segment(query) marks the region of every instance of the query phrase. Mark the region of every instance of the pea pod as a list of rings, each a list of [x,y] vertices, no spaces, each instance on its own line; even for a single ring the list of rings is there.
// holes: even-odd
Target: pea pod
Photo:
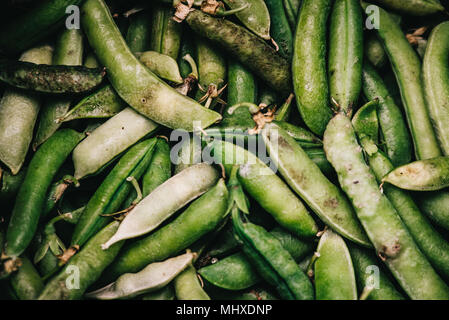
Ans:
[[[130,108],[126,108],[97,128],[81,143],[73,150],[73,159],[75,170],[74,178],[79,179],[89,175],[94,174],[128,148],[135,143],[155,130],[157,126],[154,122],[142,116]]]
[[[22,257],[21,259],[22,264],[18,272],[12,275],[10,279],[10,282],[13,289],[18,298],[22,300],[32,300],[38,297],[44,286],[44,284],[40,276],[30,261],[26,258]]]
[[[332,113],[329,104],[329,89],[326,68],[326,26],[331,7],[332,0],[303,0],[297,23],[292,66],[293,82],[297,105],[302,118],[309,129],[317,135],[322,136],[328,122],[332,118]]]
[[[227,20],[210,16],[198,10],[194,10],[188,14],[186,21],[191,28],[197,33],[223,48],[232,56],[258,76],[275,90],[284,94],[288,94],[291,88],[290,81],[291,77],[290,68],[288,61],[275,52],[276,51],[261,39],[245,29]]]
[[[384,150],[395,166],[411,162],[412,152],[412,144],[406,123],[403,118],[401,111],[392,96],[388,90],[386,85],[380,76],[366,60],[364,63],[362,76],[363,84],[363,92],[366,98],[370,101],[377,99],[379,104],[377,111],[379,123],[381,129],[382,137],[385,142]]]
[[[27,93],[13,89],[7,89],[4,94],[0,102],[0,161],[4,163],[11,171],[13,175],[17,174],[22,166],[33,136],[33,131],[41,103],[39,98],[35,95],[31,93]],[[53,49],[49,45],[45,45],[28,50],[23,54],[20,59],[41,64],[43,63],[47,64],[51,63]]]
[[[173,300],[175,299],[175,295],[174,291],[173,286],[170,284],[159,290],[154,292],[148,293],[142,296],[142,300]]]
[[[428,218],[438,225],[449,231],[449,210],[446,209],[449,207],[449,197],[447,191],[443,191],[441,192],[420,192],[417,196],[418,200],[418,204],[422,212],[426,214]]]
[[[307,155],[301,147],[281,128],[273,124],[267,124],[262,132],[262,135],[270,156],[283,177],[291,188],[298,194],[319,217],[325,223],[343,236],[359,244],[370,247],[370,243],[351,206],[342,192],[323,175],[319,169]]]
[[[286,184],[267,166],[253,154],[238,146],[228,142],[219,141],[215,141],[210,144],[215,161],[222,164],[228,173],[231,165],[239,165],[239,169],[238,178],[246,192],[258,202],[281,226],[290,231],[298,237],[311,238],[315,236],[318,230],[314,221],[307,210],[299,199],[291,192]]]
[[[239,215],[239,211],[234,211],[232,216],[234,229],[237,236],[243,244],[243,251],[259,273],[270,285],[274,286],[282,298],[292,300],[308,300],[313,299],[313,287],[309,279],[298,266],[291,256],[282,246],[278,240],[261,227],[247,222],[243,222]]]
[[[382,44],[379,40],[375,34],[370,32],[370,33],[365,34],[364,50],[364,54],[366,58],[376,69],[380,69],[384,67],[388,62],[388,58],[384,49],[383,48]]]
[[[444,11],[444,7],[440,3],[438,0],[413,0],[405,2],[400,0],[372,0],[372,2],[386,7],[387,8],[399,11],[399,12],[415,16],[423,16],[432,14]]]
[[[343,239],[335,233],[328,229],[323,234],[320,239],[317,250],[319,256],[314,265],[314,269],[315,291],[317,300],[357,300],[357,289],[354,269],[349,251]]]
[[[114,282],[102,288],[86,294],[86,297],[102,300],[109,300],[116,299],[131,298],[141,294],[154,291],[163,288],[180,273],[189,266],[193,258],[193,254],[189,252],[182,255],[168,259],[162,262],[151,263],[139,272],[137,273],[128,273],[121,276]]]
[[[449,119],[448,106],[449,105],[445,97],[449,96],[449,77],[447,74],[449,71],[449,65],[446,60],[449,56],[449,47],[447,39],[449,38],[449,22],[443,22],[434,28],[429,38],[427,47],[423,63],[423,80],[424,88],[428,104],[429,111],[439,144],[444,154],[449,156],[449,132],[446,124]]]
[[[410,129],[414,144],[415,154],[417,159],[426,159],[439,156],[441,153],[427,110],[427,106],[421,81],[422,72],[421,67],[421,61],[407,40],[400,27],[396,22],[394,18],[381,8],[379,8],[379,29],[377,29],[377,33],[387,53],[398,83],[400,88],[402,100],[407,117],[408,125]],[[366,2],[362,4],[365,9],[368,5]]]
[[[191,265],[175,278],[174,282],[175,294],[178,300],[210,300],[210,297],[208,295],[203,289],[201,285],[197,276],[195,268]]]
[[[324,148],[329,161],[334,167],[338,175],[340,185],[351,201],[359,219],[379,255],[398,281],[406,293],[413,299],[449,299],[449,288],[436,273],[419,249],[398,215],[394,207],[380,190],[375,178],[366,164],[349,118],[343,114],[339,113],[332,119],[327,128],[324,137]],[[426,278],[417,278],[415,274],[426,274]]]
[[[137,59],[127,46],[112,18],[109,10],[103,0],[86,0],[82,8],[82,23],[84,31],[101,64],[107,68],[109,81],[121,98],[137,111],[153,120],[170,128],[183,129],[193,132],[194,126],[198,125],[202,128],[206,127],[221,119],[219,114],[211,110],[207,110],[191,99],[182,95],[159,79],[141,63]]]
[[[198,197],[212,187],[218,179],[218,173],[213,167],[205,163],[201,163],[186,169],[169,179],[157,188],[140,202],[136,207],[132,209],[122,222],[116,234],[103,245],[104,250],[115,243],[124,239],[134,238],[145,234],[153,230],[178,210],[194,199]],[[170,197],[166,196],[170,193]]]
[[[50,279],[37,299],[42,300],[78,300],[82,298],[85,292],[100,276],[105,268],[113,262],[124,242],[116,244],[107,250],[102,250],[100,244],[104,242],[108,238],[118,229],[119,221],[114,221],[105,227],[86,243],[82,250],[73,257],[63,268],[57,275]],[[76,276],[78,281],[74,280]]]
[[[169,56],[159,53],[155,51],[147,51],[140,53],[135,53],[141,62],[157,75],[163,79],[170,81],[176,84],[180,84],[184,82],[180,74],[178,66],[175,60]]]
[[[34,138],[33,147],[34,150],[51,136],[61,125],[57,120],[68,111],[71,102],[69,98],[49,98],[44,105],[40,112],[38,125],[36,134]],[[53,65],[63,65],[74,66],[82,64],[83,46],[83,37],[81,31],[76,29],[67,29],[62,32],[55,47],[55,50],[53,58]]]
[[[342,109],[350,115],[358,100],[362,84],[361,78],[362,74],[363,54],[363,26],[361,6],[358,0],[336,0],[333,6],[330,22],[329,61],[329,83],[330,95],[338,104]]]
[[[126,179],[131,176],[138,180],[144,172],[151,160],[154,148],[157,140],[154,138],[139,143],[130,149],[119,161],[102,183],[89,201],[74,230],[71,241],[71,246],[81,246],[93,235],[107,223],[109,219],[101,215],[113,213],[119,209],[132,187]]]
[[[174,59],[178,58],[180,48],[181,44],[182,26],[172,19],[173,13],[171,8],[160,6],[154,6],[152,9],[150,44],[149,50],[158,52],[162,54],[170,56]]]
[[[13,21],[10,24],[3,28],[0,34],[0,48],[6,52],[11,54],[15,54],[29,48],[55,31],[57,31],[65,19],[67,8],[72,5],[76,6],[81,4],[83,0],[47,0],[42,2],[37,6],[30,10],[22,14],[18,17],[14,17]]]
[[[325,153],[322,148],[312,148],[310,149],[304,149],[304,150],[309,158],[315,163],[324,175],[331,181],[335,181],[336,174],[333,168],[327,159]]]
[[[404,165],[393,170],[387,174],[382,178],[382,182],[386,182],[402,189],[418,191],[431,191],[440,190],[449,186],[449,157],[438,157],[430,159],[416,161],[409,164]]]
[[[142,193],[144,197],[148,195],[153,191],[160,185],[171,177],[171,169],[170,148],[167,142],[163,139],[158,139],[156,144],[154,153],[152,157],[151,162],[147,170],[143,176],[142,183]]]
[[[148,50],[150,46],[151,32],[151,16],[148,12],[144,10],[144,11],[131,15],[129,19],[130,21],[126,36],[126,41],[129,47],[132,52],[144,52]]]
[[[293,52],[293,33],[290,26],[287,18],[285,12],[283,5],[283,0],[266,0],[265,3],[267,7],[270,14],[271,23],[270,28],[270,32],[273,39],[279,47],[279,53],[290,60],[292,56]]]
[[[365,249],[360,248],[354,245],[348,244],[359,290],[362,292],[365,290],[371,290],[367,298],[369,300],[403,300],[405,299],[401,293],[397,290],[386,274],[381,268],[382,267],[374,254]],[[374,278],[378,274],[378,279]],[[380,270],[377,274],[376,270]]]
[[[17,174],[13,175],[7,171],[3,171],[0,167],[0,179],[1,183],[0,190],[0,201],[4,202],[5,201],[13,199],[16,195],[25,177],[26,167]]]
[[[147,236],[130,244],[125,247],[112,265],[105,272],[104,280],[109,282],[114,280],[123,273],[132,272],[137,272],[150,263],[164,260],[169,257],[174,255],[185,249],[201,238],[201,237],[217,228],[227,214],[228,192],[223,180],[219,180],[218,184],[191,204],[186,210],[170,223]]]
[[[28,167],[25,179],[20,188],[18,193],[7,232],[6,255],[17,258],[29,245],[36,231],[39,218],[45,201],[46,193],[54,176],[58,170],[72,151],[75,145],[85,136],[71,129],[63,129],[54,134],[34,155]],[[36,183],[40,185],[36,189]]]
[[[296,30],[297,18],[301,4],[301,0],[292,0],[294,1],[287,0],[283,0],[283,4],[286,16],[288,20],[290,26],[292,30]]]

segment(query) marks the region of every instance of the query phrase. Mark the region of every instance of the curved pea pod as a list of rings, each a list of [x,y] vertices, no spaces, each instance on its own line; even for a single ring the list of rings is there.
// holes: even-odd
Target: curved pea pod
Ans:
[[[22,166],[29,148],[33,135],[33,131],[37,117],[41,104],[39,97],[31,93],[27,93],[14,89],[6,89],[0,102],[0,161],[4,163],[11,171],[13,175],[17,174]],[[20,60],[33,62],[41,64],[43,63],[47,64],[51,63],[53,48],[47,45],[43,45],[29,50],[22,54]]]
[[[437,274],[418,247],[398,215],[395,209],[385,195],[380,191],[376,180],[364,160],[361,147],[358,143],[349,118],[343,114],[336,114],[327,127],[323,142],[325,151],[329,161],[334,167],[337,173],[341,187],[351,201],[359,219],[378,254],[393,274],[409,297],[413,299],[449,299],[449,289]],[[424,278],[417,278],[415,274],[426,274]]]
[[[217,287],[229,290],[240,290],[248,288],[256,284],[261,280],[246,257],[243,252],[239,252],[226,257],[208,266],[199,269],[198,272],[205,280]],[[287,250],[295,261],[299,261],[305,257],[305,256],[313,250],[313,244],[301,241],[290,233],[278,227],[269,232],[270,234],[280,241],[284,249]]]
[[[58,98],[53,97],[48,98],[42,109],[40,110],[38,127],[33,142],[33,150],[36,150],[36,148],[50,137],[61,125],[57,120],[67,112],[71,103],[71,99],[67,97],[63,98]],[[61,34],[58,39],[55,49],[52,64],[55,65],[69,65],[73,66],[82,64],[83,48],[83,36],[81,31],[76,29],[66,29]]]
[[[148,195],[153,191],[160,185],[171,177],[171,166],[170,151],[170,147],[168,143],[165,139],[159,138],[156,144],[154,153],[152,157],[151,162],[147,170],[143,176],[142,181],[142,193],[144,197]]]
[[[195,269],[191,264],[189,267],[180,274],[174,279],[174,286],[176,298],[179,300],[210,300],[209,295],[205,292],[200,283]]]
[[[19,270],[10,277],[10,283],[15,293],[20,300],[32,300],[38,297],[38,296],[44,287],[44,283],[37,271],[32,264],[31,261],[26,258],[22,257],[21,260],[22,264]]]
[[[136,55],[142,63],[150,69],[154,73],[161,78],[170,81],[174,83],[179,84],[184,83],[180,73],[176,60],[167,55],[162,54],[155,51],[145,51],[147,52],[136,53]]]
[[[70,260],[57,275],[50,279],[37,299],[42,300],[78,300],[82,298],[85,292],[100,276],[105,268],[113,262],[124,242],[116,244],[107,250],[102,250],[100,245],[105,241],[118,229],[119,221],[114,221],[105,227],[87,242],[80,252],[73,256]],[[77,277],[77,282],[75,283],[74,277]]]
[[[38,64],[29,62],[8,60],[5,59],[0,61],[0,81],[17,88],[43,93],[64,94],[72,94],[81,93],[92,90],[100,84],[103,80],[105,73],[102,68],[87,68],[83,66],[66,66],[60,65]]]
[[[322,147],[322,140],[317,137],[309,131],[299,126],[294,125],[284,121],[278,121],[276,120],[272,122],[285,131],[285,132],[295,140],[304,148],[311,148]]]
[[[114,116],[125,108],[125,104],[110,85],[106,85],[87,96],[80,101],[67,112],[59,117],[56,121],[59,122],[65,122],[78,119],[95,118],[108,118]]]
[[[449,155],[449,132],[447,126],[449,119],[449,115],[448,111],[449,105],[447,98],[449,95],[449,64],[447,60],[449,56],[449,22],[443,22],[434,28],[429,38],[427,47],[423,63],[423,80],[424,88],[428,104],[429,111],[436,134],[442,150],[445,155]]]
[[[173,58],[177,60],[181,44],[182,26],[173,20],[173,10],[174,9],[162,6],[153,6],[152,8],[151,29],[150,27],[151,32],[150,37],[149,50],[155,51]]]
[[[283,227],[297,236],[307,238],[313,238],[316,234],[318,230],[317,225],[303,204],[280,178],[267,166],[253,154],[238,146],[228,142],[218,141],[213,141],[210,145],[215,161],[222,164],[229,173],[231,165],[239,165],[238,179],[245,190]]]
[[[151,14],[144,10],[144,11],[133,14],[129,18],[130,21],[126,36],[126,41],[129,47],[132,52],[143,52],[149,50],[150,41],[151,37]]]
[[[297,105],[302,118],[309,129],[317,135],[322,136],[328,122],[332,116],[332,112],[329,103],[329,89],[326,68],[326,39],[327,21],[331,8],[332,0],[303,0],[297,23],[292,67],[293,79],[293,84]]]
[[[102,288],[86,294],[85,297],[102,300],[106,300],[132,298],[138,295],[158,290],[164,287],[180,273],[190,265],[194,255],[190,252],[161,262],[152,263],[137,273],[128,273],[121,276],[114,282]]]
[[[141,139],[151,133],[158,127],[156,123],[142,116],[130,108],[126,108],[94,130],[87,138],[74,149],[73,154],[73,159],[75,170],[74,178],[79,179],[94,174],[107,164],[108,164],[121,153]]]
[[[55,175],[75,146],[85,136],[71,129],[63,129],[56,132],[50,139],[46,141],[34,155],[28,167],[25,179],[20,188],[18,193],[7,232],[6,255],[13,257],[17,257],[27,248],[33,237],[36,231],[39,218],[44,205],[47,191]],[[36,184],[39,184],[39,188],[36,188]]]
[[[396,186],[402,189],[417,191],[431,191],[440,190],[449,186],[449,157],[438,157],[436,158],[416,161],[394,169],[382,178],[382,182],[386,182]]]
[[[265,2],[262,0],[254,0],[250,1],[246,0],[224,0],[224,3],[232,9],[236,9],[248,6],[241,11],[236,13],[235,15],[242,23],[246,27],[260,37],[266,40],[271,40],[270,31],[270,14],[267,7]]]
[[[221,119],[221,115],[205,108],[195,101],[179,93],[157,77],[150,71],[132,54],[115,23],[108,8],[103,0],[86,0],[81,9],[82,13],[81,17],[83,29],[101,64],[106,67],[109,81],[121,98],[141,114],[148,117],[156,122],[171,128],[193,131],[198,126],[202,128],[207,127]]]
[[[340,108],[350,115],[358,100],[362,84],[363,46],[363,25],[362,12],[359,0],[336,0],[333,6],[330,21],[329,60],[329,82],[330,96],[336,101]]]
[[[117,233],[102,246],[105,250],[111,245],[121,240],[133,238],[143,235],[153,230],[178,210],[210,189],[217,181],[219,177],[217,172],[212,166],[205,163],[201,163],[186,169],[169,179],[157,188],[145,198],[133,209],[129,213],[121,223]]]
[[[323,234],[320,239],[317,249],[319,256],[314,265],[314,269],[315,291],[317,300],[357,300],[357,289],[354,269],[349,251],[343,239],[335,233],[328,229]]]
[[[359,222],[353,209],[343,193],[322,174],[320,170],[307,155],[307,153],[281,128],[274,124],[267,124],[261,133],[271,158],[289,186],[299,195],[318,216],[320,219],[337,232],[348,239],[364,246],[370,246],[370,243]]]
[[[314,296],[312,284],[305,273],[301,270],[291,256],[282,246],[279,240],[278,240],[261,227],[251,223],[242,221],[239,215],[239,211],[234,211],[232,217],[233,224],[236,235],[243,244],[243,251],[262,278],[266,280],[270,285],[274,286],[283,299],[296,300],[311,300]]]
[[[366,58],[376,69],[380,69],[384,67],[388,62],[388,58],[384,49],[383,48],[382,44],[379,40],[376,35],[370,32],[370,33],[366,34],[364,44],[364,54]]]
[[[150,263],[164,260],[178,253],[191,245],[203,236],[217,228],[228,213],[228,191],[223,180],[221,178],[216,185],[201,197],[193,202],[186,210],[170,223],[147,236],[132,243],[126,246],[116,260],[112,266],[105,271],[105,278],[108,282],[113,281],[119,276],[124,273],[131,272],[137,272]]]
[[[376,143],[378,143],[378,139],[379,125],[377,112],[378,104],[378,100],[374,100],[369,102],[360,108],[353,117],[352,122],[355,132],[363,132],[363,134],[371,139]]]
[[[380,76],[369,62],[365,61],[364,63],[362,77],[363,85],[362,89],[365,97],[371,101],[378,99],[379,103],[377,110],[379,124],[381,130],[382,138],[385,142],[384,150],[395,166],[409,163],[412,157],[412,143],[406,122],[399,107],[390,93],[386,85]]]
[[[225,19],[212,17],[198,10],[194,10],[188,14],[186,21],[193,30],[223,48],[236,59],[251,70],[254,74],[258,76],[275,90],[282,93],[287,94],[290,92],[291,84],[291,77],[290,66],[287,59],[281,56],[263,40],[244,28],[237,25]]]
[[[403,13],[415,16],[423,16],[432,14],[444,11],[444,8],[441,4],[439,0],[412,0],[408,1],[394,0],[371,0],[371,2],[376,3],[390,9],[396,10]]]
[[[126,179],[133,176],[136,180],[140,179],[150,162],[156,142],[154,138],[139,143],[131,148],[119,161],[102,183],[89,201],[74,230],[71,241],[71,246],[81,246],[94,234],[106,224],[110,220],[103,214],[111,214],[118,210],[132,188],[131,184]]]
[[[0,201],[6,201],[14,198],[18,191],[25,178],[26,168],[24,168],[15,175],[13,175],[7,171],[3,171],[0,167],[0,182],[1,180],[0,189]]]
[[[286,15],[283,4],[283,0],[266,0],[265,3],[269,11],[270,15],[271,23],[270,28],[270,32],[273,39],[279,47],[279,51],[285,58],[291,59],[293,52],[293,33]]]
[[[365,249],[360,248],[354,245],[348,244],[349,250],[355,273],[359,290],[359,292],[363,292],[365,290],[370,290],[367,300],[405,300],[404,296],[396,289],[394,285],[387,276],[387,274],[380,268],[382,267],[374,254]]]

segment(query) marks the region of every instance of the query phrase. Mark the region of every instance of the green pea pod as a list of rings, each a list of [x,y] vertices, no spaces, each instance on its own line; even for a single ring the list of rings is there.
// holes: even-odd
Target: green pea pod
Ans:
[[[253,154],[238,146],[231,143],[217,140],[209,144],[215,161],[222,164],[229,174],[231,165],[239,165],[240,169],[238,174],[238,178],[244,189],[252,197],[283,227],[290,231],[297,236],[307,238],[313,238],[316,234],[318,230],[316,223],[302,203],[281,179],[267,166]]]
[[[100,67],[98,61],[93,52],[91,52],[87,54],[84,60],[84,61],[83,65],[88,68],[95,68]]]
[[[388,62],[388,58],[382,44],[375,34],[370,32],[370,33],[365,34],[364,50],[364,54],[366,58],[376,69],[380,69],[384,67]]]
[[[279,47],[279,51],[285,58],[291,59],[293,52],[293,33],[290,27],[288,19],[287,19],[283,5],[283,0],[266,0],[265,3],[268,9],[270,14],[271,22],[270,32],[274,40]]]
[[[449,157],[437,157],[430,159],[417,161],[404,165],[393,170],[387,174],[382,178],[382,182],[386,182],[396,186],[402,189],[417,191],[433,191],[440,190],[449,186]]]
[[[423,63],[423,78],[424,88],[428,104],[429,111],[432,122],[436,131],[436,135],[442,150],[445,155],[449,155],[449,132],[446,125],[449,118],[448,108],[449,104],[445,98],[449,95],[449,65],[446,60],[449,56],[449,47],[447,39],[449,38],[449,22],[443,22],[434,28],[429,38],[426,52]]]
[[[67,19],[67,9],[70,8],[72,13],[73,7],[81,4],[83,0],[47,0],[42,2],[37,6],[31,10],[27,11],[20,16],[14,18],[10,24],[2,28],[0,35],[0,48],[6,52],[11,54],[15,54],[29,48],[43,39],[55,31],[59,30],[62,23]]]
[[[159,77],[166,80],[170,81],[176,84],[180,84],[184,82],[180,74],[178,66],[176,60],[167,55],[161,54],[155,51],[145,51],[147,52],[138,53],[136,54],[140,61]]]
[[[206,234],[216,229],[223,220],[227,214],[228,196],[228,192],[224,182],[221,178],[217,185],[191,204],[186,210],[170,223],[157,230],[149,235],[130,244],[125,247],[112,265],[105,271],[104,280],[108,283],[115,280],[118,276],[128,272],[137,272],[150,263],[164,260],[174,255],[187,248]]]
[[[1,183],[0,188],[0,201],[4,202],[13,199],[16,195],[19,189],[25,178],[26,168],[23,168],[18,174],[14,175],[7,171],[3,171],[0,167],[0,179]]]
[[[177,60],[179,67],[180,72],[183,79],[187,78],[192,72],[193,71],[191,66],[189,62],[184,59],[185,55],[190,55],[191,57],[195,56],[195,52],[194,41],[191,33],[184,32],[182,39],[180,51]]]
[[[243,25],[263,39],[267,40],[271,40],[270,33],[270,13],[268,10],[266,3],[262,0],[254,0],[250,1],[246,0],[224,0],[224,3],[232,9],[237,9],[242,7],[247,6],[246,8],[239,12],[235,14],[237,18],[241,21]]]
[[[279,100],[279,97],[276,91],[269,87],[261,83],[259,86],[260,88],[258,96],[258,104],[261,105],[271,106],[277,104]]]
[[[416,16],[423,16],[441,12],[445,10],[438,0],[412,0],[408,1],[394,0],[372,0],[373,3],[376,3],[387,8],[395,10],[405,14]]]
[[[325,176],[332,181],[335,181],[336,174],[333,168],[327,159],[325,153],[322,148],[313,148],[309,149],[304,149],[307,155],[318,167]]]
[[[242,252],[239,252],[226,257],[211,265],[199,269],[198,272],[204,279],[215,286],[229,290],[240,290],[248,288],[258,283],[261,279],[254,270],[250,262]],[[288,251],[295,261],[299,261],[305,257],[308,253],[312,252],[313,248],[312,244],[301,241],[290,233],[278,227],[269,232],[270,234],[280,241],[284,249]]]
[[[381,268],[382,267],[374,254],[365,249],[360,248],[352,244],[348,244],[359,290],[362,292],[365,290],[369,290],[370,292],[367,298],[369,300],[403,300],[405,299],[401,293],[397,290],[386,274]]]
[[[357,133],[361,131],[365,135],[371,139],[376,143],[378,142],[379,123],[377,113],[378,104],[378,100],[374,100],[369,102],[360,108],[353,117],[352,122],[354,129]]]
[[[114,116],[124,109],[125,105],[123,101],[110,85],[106,85],[93,93],[85,97],[66,113],[60,116],[56,121],[59,122],[65,122],[78,119],[95,118],[108,118]]]
[[[104,300],[131,298],[144,293],[155,291],[164,287],[179,274],[191,264],[193,257],[193,253],[189,252],[182,255],[168,259],[162,262],[151,263],[143,269],[137,273],[128,273],[121,276],[114,282],[102,288],[86,294],[86,297],[95,299]]]
[[[338,113],[331,121],[327,127],[323,142],[325,151],[329,161],[334,167],[338,175],[340,185],[351,201],[359,219],[379,255],[398,281],[406,293],[413,299],[449,299],[449,289],[437,274],[420,250],[398,215],[395,209],[385,195],[380,191],[376,180],[364,160],[361,148],[357,141],[353,128],[349,119],[346,115]],[[415,274],[425,274],[425,278],[417,278]]]
[[[143,176],[142,183],[142,193],[144,197],[148,195],[156,189],[160,185],[171,177],[171,169],[170,148],[169,144],[163,139],[158,139],[156,144],[154,153],[149,166],[147,170]]]
[[[134,238],[145,234],[153,230],[178,210],[210,189],[218,180],[218,172],[211,166],[205,163],[201,163],[186,169],[169,179],[158,187],[146,197],[134,208],[129,213],[121,223],[117,233],[102,246],[106,249],[111,245],[124,239]]]
[[[0,161],[4,163],[11,171],[13,175],[17,174],[22,166],[29,148],[33,135],[33,131],[41,103],[39,97],[31,93],[27,93],[14,89],[7,89],[4,94],[0,102]],[[40,64],[50,64],[51,62],[53,49],[49,45],[45,45],[28,50],[22,55],[20,60],[32,62]]]
[[[263,130],[262,135],[271,159],[274,163],[287,183],[307,204],[318,216],[320,219],[337,232],[348,239],[364,246],[369,246],[371,245],[350,204],[342,192],[323,175],[319,169],[307,155],[301,147],[281,128],[273,124],[267,124]]]
[[[338,104],[341,109],[351,114],[358,100],[361,89],[362,83],[361,79],[362,75],[363,55],[363,30],[362,11],[360,5],[359,0],[336,0],[333,6],[330,22],[329,57],[329,83],[330,95]]]
[[[175,162],[176,166],[175,167],[174,174],[177,174],[185,169],[201,162],[201,155],[202,157],[201,148],[201,141],[196,137],[198,136],[194,136],[190,138],[183,141],[179,150],[178,154],[178,158]]]
[[[313,299],[313,287],[307,276],[298,266],[289,253],[285,250],[277,239],[261,227],[251,223],[242,221],[238,210],[234,210],[232,216],[234,230],[237,236],[243,244],[243,251],[258,272],[270,285],[274,286],[283,299],[296,300],[308,300]]]
[[[169,284],[163,288],[157,291],[148,293],[143,295],[141,298],[143,299],[141,300],[173,300],[175,299],[175,295],[174,291],[173,286]]]
[[[10,277],[10,283],[15,293],[20,300],[32,300],[38,297],[38,296],[44,287],[43,281],[31,262],[27,258],[23,257],[21,259],[22,264],[19,270]]]
[[[68,98],[49,98],[43,106],[39,116],[39,121],[36,134],[34,138],[33,146],[33,150],[36,150],[38,146],[48,139],[61,125],[57,120],[67,112],[72,101]],[[66,29],[61,34],[55,47],[55,50],[53,58],[53,65],[63,65],[74,66],[82,64],[83,46],[83,36],[81,31],[76,29]]]
[[[178,58],[180,48],[181,44],[182,26],[172,19],[173,13],[171,8],[160,6],[153,6],[152,11],[150,45],[149,49],[171,57],[174,59]]]
[[[97,128],[81,143],[73,150],[73,159],[75,170],[74,178],[79,179],[89,175],[94,174],[128,148],[144,137],[153,132],[158,127],[154,122],[142,116],[130,108],[126,108]]]
[[[449,198],[447,190],[440,192],[420,192],[416,195],[418,200],[418,204],[422,212],[426,214],[429,219],[433,221],[437,225],[449,230],[449,210],[446,209],[449,207]]]
[[[287,99],[285,101],[275,112],[275,119],[279,121],[283,121],[287,122],[289,120],[293,104],[292,102],[294,97],[294,95],[292,92]]]
[[[322,136],[328,122],[332,116],[332,112],[329,103],[329,89],[326,68],[326,39],[327,21],[331,8],[332,0],[303,0],[298,19],[295,38],[292,68],[294,92],[295,92],[297,105],[302,118],[311,131],[317,135]]]
[[[395,166],[401,165],[410,162],[412,157],[412,144],[409,132],[401,111],[390,93],[381,77],[366,60],[364,63],[362,76],[363,86],[363,92],[367,100],[371,101],[377,99],[379,100],[379,105],[377,109],[379,123],[381,130],[383,140],[385,141],[384,150]]]
[[[295,140],[304,148],[311,148],[322,147],[322,141],[311,132],[299,126],[294,125],[284,121],[278,121],[277,120],[273,121],[277,126],[283,130],[291,137]]]
[[[174,285],[176,298],[179,300],[210,300],[209,296],[203,289],[199,281],[195,268],[191,265],[174,279]]]
[[[283,4],[285,12],[285,14],[288,20],[290,26],[292,30],[296,30],[297,18],[301,4],[301,0],[292,0],[294,1],[287,0],[283,0]]]
[[[56,132],[50,139],[46,141],[34,155],[29,165],[24,181],[20,187],[12,214],[7,233],[6,255],[13,257],[18,257],[27,248],[33,237],[36,231],[39,218],[44,204],[47,191],[55,174],[65,161],[74,148],[84,136],[84,135],[77,132],[71,129],[63,129]],[[39,184],[39,188],[36,188],[36,184]]]
[[[117,27],[114,22],[110,12],[103,0],[86,0],[82,8],[82,23],[84,31],[101,64],[105,66],[108,71],[108,79],[121,98],[140,113],[167,127],[192,131],[197,127],[206,128],[222,118],[219,114],[211,110],[207,110],[193,100],[179,93],[157,77],[142,64],[137,59],[128,48]]]
[[[101,215],[113,213],[119,209],[132,187],[126,179],[131,176],[138,180],[150,163],[156,141],[154,138],[139,143],[130,149],[119,161],[99,187],[88,203],[76,226],[72,236],[71,246],[82,246],[85,242],[108,222],[108,218]]]
[[[343,239],[335,233],[328,229],[323,234],[320,239],[317,250],[319,257],[314,264],[314,269],[315,291],[317,300],[357,300],[357,289],[354,269],[349,251]]]
[[[148,50],[150,46],[151,30],[151,16],[146,10],[134,14],[129,17],[129,25],[126,36],[126,41],[129,47],[132,52],[144,52]]]
[[[232,56],[258,76],[275,90],[284,94],[290,93],[291,83],[290,85],[291,77],[290,66],[287,60],[281,56],[263,40],[244,28],[237,25],[225,19],[213,17],[204,13],[199,10],[194,10],[187,15],[186,22],[197,33],[223,48]]]
[[[387,13],[384,9],[378,7],[379,13],[379,17],[377,33],[387,53],[400,88],[403,103],[414,144],[415,154],[417,159],[426,159],[440,156],[441,152],[427,111],[427,105],[424,95],[421,78],[422,74],[421,65],[421,61],[409,43],[400,27],[396,22],[394,18]],[[368,4],[363,2],[362,5],[366,10]]]
[[[42,292],[38,298],[40,300],[78,300],[82,298],[85,292],[100,276],[105,268],[113,262],[124,242],[116,244],[107,250],[102,250],[100,246],[107,239],[118,229],[119,221],[114,221],[105,227],[87,242],[80,252],[73,257],[69,261],[58,274],[49,280]]]

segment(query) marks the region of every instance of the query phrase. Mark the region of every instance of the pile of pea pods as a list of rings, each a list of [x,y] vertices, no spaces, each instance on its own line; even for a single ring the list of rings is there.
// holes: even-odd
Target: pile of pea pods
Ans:
[[[73,0],[7,1],[1,4],[0,49],[0,300],[41,300],[120,299],[159,300],[449,300],[449,12],[438,0],[159,0]]]

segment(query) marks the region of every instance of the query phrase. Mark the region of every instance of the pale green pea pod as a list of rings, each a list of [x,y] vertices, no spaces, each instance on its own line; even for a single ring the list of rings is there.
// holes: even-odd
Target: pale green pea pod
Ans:
[[[404,165],[395,169],[386,175],[382,180],[382,182],[386,182],[396,186],[402,189],[417,191],[434,191],[443,189],[449,186],[449,157],[437,157],[435,158],[416,161],[406,165]]]
[[[205,163],[200,163],[184,170],[171,178],[158,187],[146,197],[132,210],[129,213],[121,223],[117,231],[106,243],[102,245],[102,249],[107,249],[113,244],[121,240],[137,237],[145,234],[153,230],[178,210],[210,189],[217,181],[219,177],[218,173],[212,166]]]
[[[357,288],[355,275],[350,253],[343,239],[328,228],[321,237],[317,250],[319,256],[314,265],[315,271],[315,287],[317,300],[357,300]]]
[[[162,6],[152,6],[152,15],[151,20],[152,20],[150,40],[149,49],[169,56],[176,60],[178,56],[181,44],[182,26],[173,20],[173,10],[174,9]]]
[[[180,149],[178,153],[178,159],[175,167],[174,174],[177,174],[188,167],[201,162],[201,154],[202,152],[201,143],[195,135],[189,139],[185,140],[182,144]]]
[[[203,289],[199,281],[195,268],[191,265],[174,279],[174,285],[176,298],[179,300],[210,300],[210,298],[206,292]]]
[[[6,89],[0,102],[0,161],[4,163],[11,171],[14,175],[18,173],[23,164],[26,155],[33,136],[33,131],[41,103],[39,98],[34,94],[15,89]],[[45,45],[28,50],[23,54],[19,60],[39,64],[51,64],[53,49],[49,45]]]
[[[141,139],[155,130],[159,125],[147,118],[143,117],[131,108],[126,108],[96,129],[73,150],[73,159],[75,170],[74,178],[79,179],[89,175],[94,174],[107,164],[111,162],[115,157]]]
[[[142,63],[146,66],[153,72],[161,78],[172,82],[176,84],[181,84],[183,82],[176,60],[171,57],[167,55],[162,54],[155,51],[148,51],[140,53],[136,53],[136,55]]]
[[[148,293],[143,295],[141,298],[143,300],[173,300],[175,299],[175,295],[173,287],[171,284],[170,284],[157,291]]]
[[[102,300],[107,300],[128,298],[132,298],[138,295],[158,290],[164,287],[192,263],[193,257],[193,253],[189,252],[182,255],[159,262],[152,263],[137,273],[127,273],[121,276],[114,282],[98,290],[86,294],[86,297]]]

